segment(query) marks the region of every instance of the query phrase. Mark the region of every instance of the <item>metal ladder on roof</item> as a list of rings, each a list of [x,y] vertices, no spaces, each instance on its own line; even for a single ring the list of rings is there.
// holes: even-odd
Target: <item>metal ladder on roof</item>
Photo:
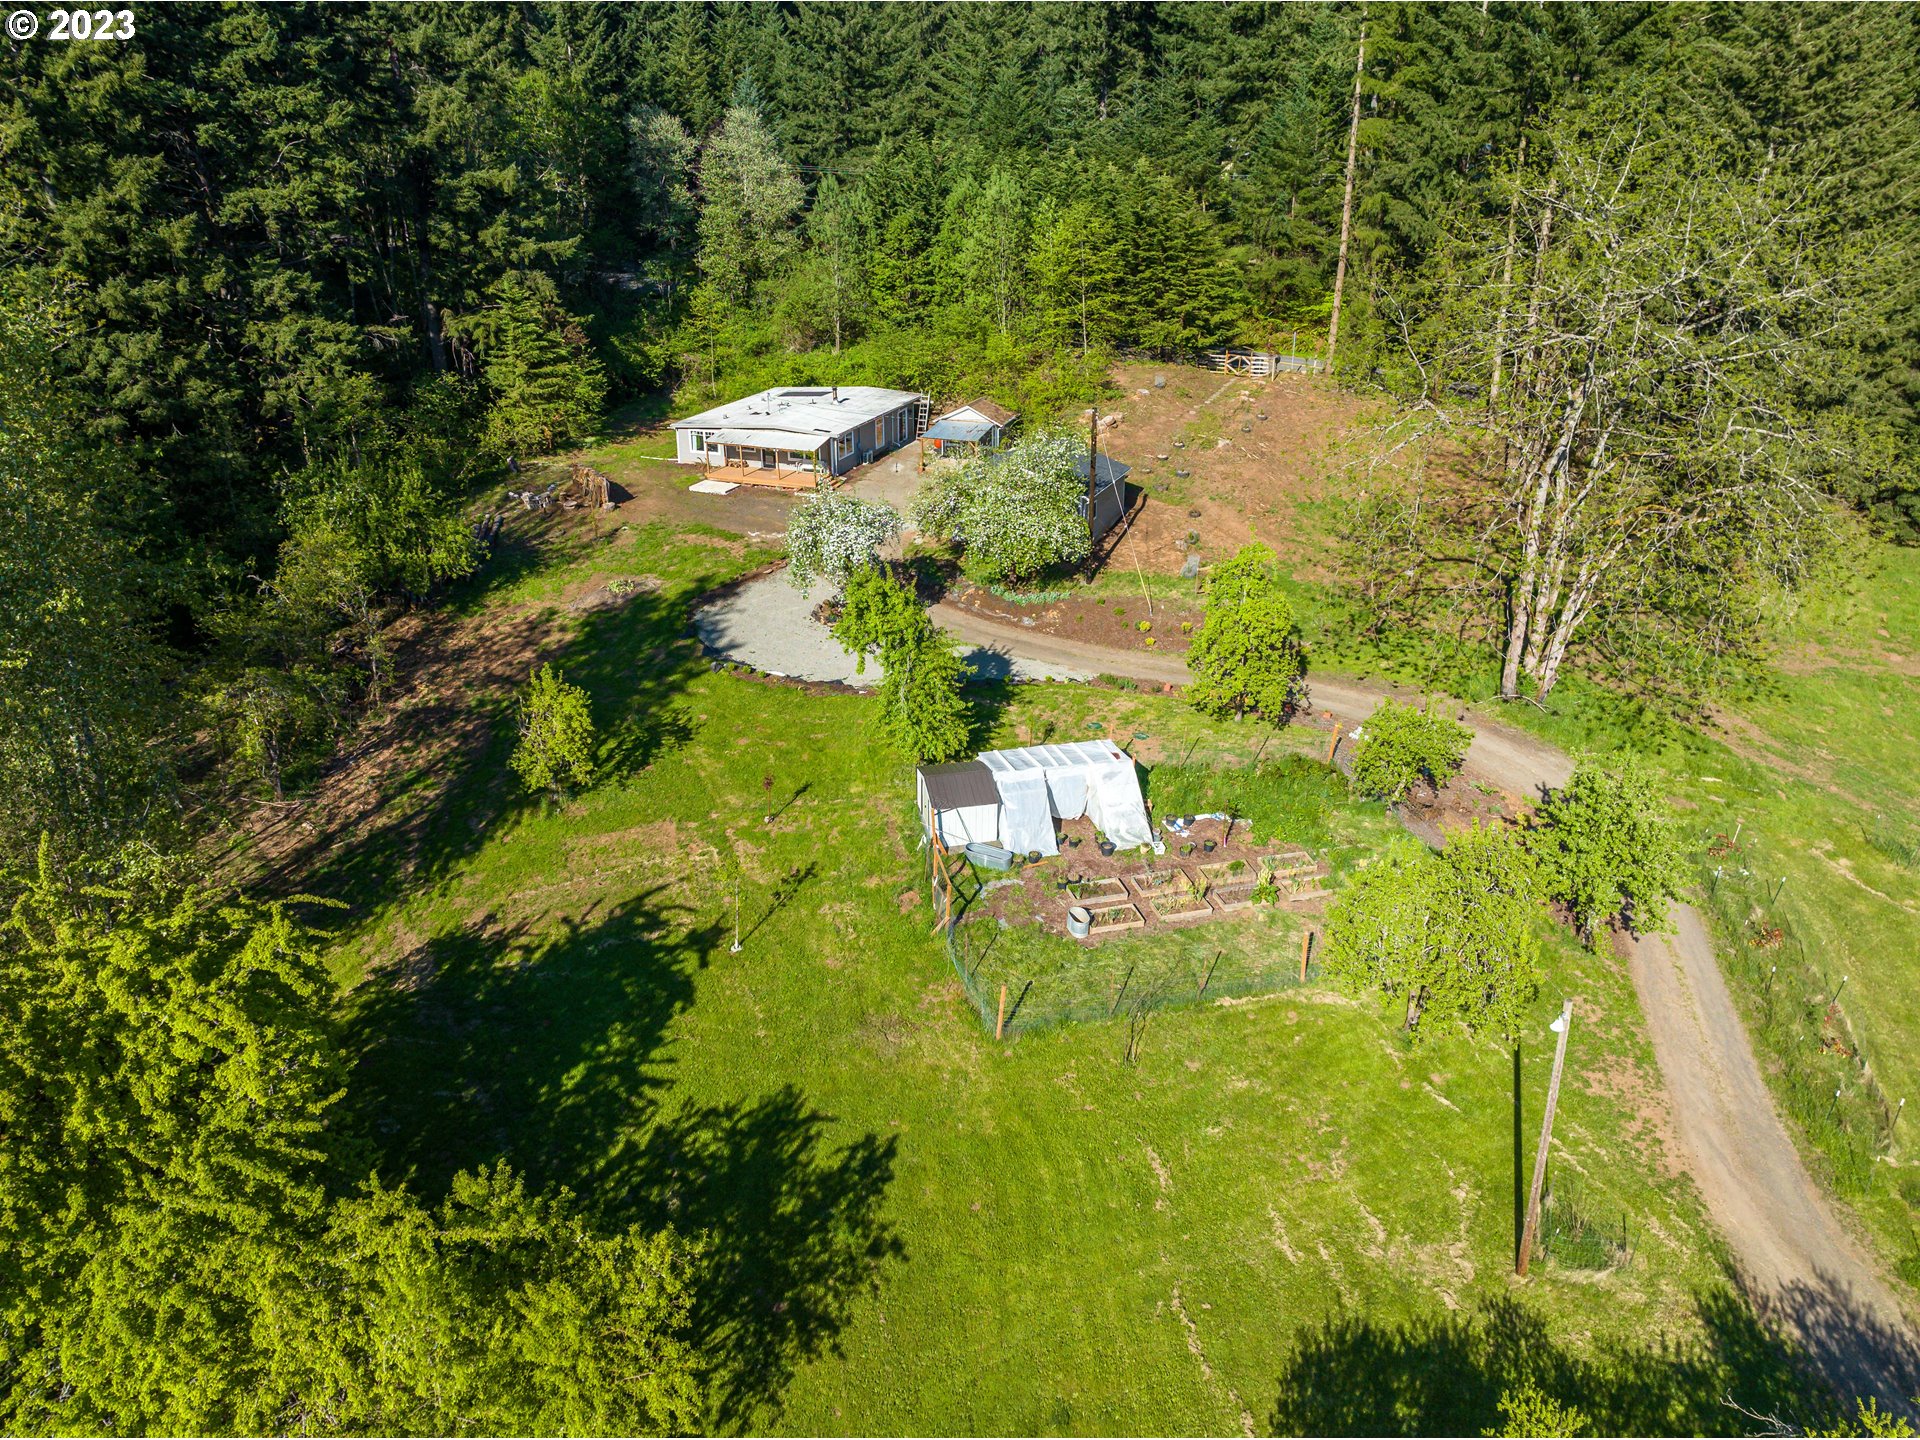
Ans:
[[[916,406],[916,428],[914,438],[919,439],[925,432],[928,427],[930,414],[930,394],[921,394],[918,398]]]

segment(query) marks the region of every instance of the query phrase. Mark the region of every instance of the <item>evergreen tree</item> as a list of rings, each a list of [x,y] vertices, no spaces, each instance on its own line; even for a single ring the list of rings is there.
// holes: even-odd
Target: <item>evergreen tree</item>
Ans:
[[[560,310],[550,293],[521,275],[510,273],[494,286],[491,309],[468,323],[482,359],[484,382],[489,395],[484,434],[487,445],[497,454],[542,453],[565,447],[583,437],[597,423],[606,392],[604,373],[577,321]]]
[[[1035,217],[1033,248],[1030,263],[1034,278],[1033,305],[1036,328],[1048,342],[1075,346],[1084,358],[1093,348],[1117,341],[1122,336],[1123,276],[1122,248],[1110,218],[1091,201],[1080,199],[1063,205],[1049,201]]]
[[[140,590],[150,586],[145,604],[164,599],[171,583],[106,518],[128,506],[130,476],[113,455],[85,437],[80,406],[50,361],[75,335],[63,296],[32,282],[0,282],[0,511],[8,518],[0,528],[0,792],[0,865],[25,863],[46,836],[57,867],[106,858],[149,826],[166,821],[169,789],[163,755],[154,748],[167,723],[164,653],[149,633]]]

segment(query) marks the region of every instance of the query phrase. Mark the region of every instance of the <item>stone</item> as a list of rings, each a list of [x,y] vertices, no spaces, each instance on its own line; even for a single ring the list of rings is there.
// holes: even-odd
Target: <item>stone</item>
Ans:
[[[1181,578],[1190,580],[1198,577],[1201,564],[1201,557],[1197,551],[1189,551],[1179,573]]]

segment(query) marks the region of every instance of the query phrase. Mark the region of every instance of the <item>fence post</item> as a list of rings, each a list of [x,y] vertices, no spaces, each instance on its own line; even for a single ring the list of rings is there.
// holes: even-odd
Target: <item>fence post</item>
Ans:
[[[1325,762],[1328,766],[1332,766],[1339,741],[1343,732],[1343,726],[1336,721],[1332,737],[1330,741]]]
[[[996,1021],[995,1036],[997,1041],[1003,1038],[1007,996],[1007,985],[1003,982],[1000,987],[999,993],[998,1012]]]
[[[1300,980],[1303,984],[1306,980],[1313,935],[1313,931],[1309,928],[1303,933],[1302,940],[1300,966]]]

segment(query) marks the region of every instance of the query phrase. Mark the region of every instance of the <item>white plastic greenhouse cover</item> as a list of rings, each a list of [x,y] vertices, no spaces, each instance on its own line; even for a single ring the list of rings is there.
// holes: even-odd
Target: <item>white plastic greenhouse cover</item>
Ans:
[[[1085,741],[984,752],[977,758],[991,770],[1001,798],[1001,844],[1019,853],[1035,850],[1047,855],[1058,853],[1051,820],[1088,816],[1114,845],[1126,848],[1150,843],[1152,834],[1133,761],[1111,741]]]

